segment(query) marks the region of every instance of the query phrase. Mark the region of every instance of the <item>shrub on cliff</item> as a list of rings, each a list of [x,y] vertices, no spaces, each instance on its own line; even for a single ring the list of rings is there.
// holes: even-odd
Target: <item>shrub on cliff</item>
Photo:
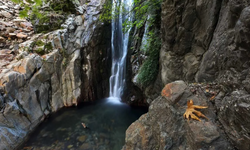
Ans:
[[[159,37],[157,36],[157,32],[154,30],[149,32],[148,44],[146,47],[148,55],[145,61],[142,65],[139,71],[137,79],[139,84],[143,87],[145,87],[152,83],[156,78],[158,73],[159,67],[159,52],[161,45],[161,41]]]
[[[75,12],[75,8],[73,2],[72,4],[72,0],[26,0],[26,3],[22,0],[12,0],[12,1],[21,5],[23,9],[19,14],[21,18],[27,18],[31,20],[34,27],[34,31],[38,33],[52,31],[60,28],[61,24],[63,23],[65,19],[65,15],[71,13]]]

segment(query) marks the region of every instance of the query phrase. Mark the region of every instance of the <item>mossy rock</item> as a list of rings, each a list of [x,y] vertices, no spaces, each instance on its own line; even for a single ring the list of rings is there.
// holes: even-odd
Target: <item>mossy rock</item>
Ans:
[[[65,18],[63,15],[51,14],[47,14],[47,15],[40,19],[36,18],[37,19],[32,19],[32,24],[34,25],[34,29],[36,33],[47,33],[61,28],[61,24],[64,22]]]
[[[74,4],[73,5],[72,0],[49,0],[50,2],[50,9],[45,9],[47,10],[40,11],[37,13],[33,13],[31,19],[32,23],[34,27],[34,31],[37,33],[47,33],[61,28],[61,24],[65,21],[67,15],[70,14],[74,13],[76,12]]]
[[[35,51],[37,54],[42,55],[46,54],[45,50],[43,50],[45,49],[41,47],[35,50]]]
[[[52,51],[53,49],[52,43],[50,42],[49,42],[45,44],[44,47],[45,51],[48,53]]]
[[[45,45],[45,43],[41,40],[37,40],[35,43],[35,45],[40,47]]]
[[[54,11],[64,12],[71,13],[75,12],[75,7],[73,3],[72,4],[72,0],[53,0],[50,6]]]

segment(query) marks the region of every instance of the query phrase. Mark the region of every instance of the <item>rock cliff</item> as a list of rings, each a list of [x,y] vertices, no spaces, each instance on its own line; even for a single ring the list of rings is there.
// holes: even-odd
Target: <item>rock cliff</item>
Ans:
[[[209,115],[209,121],[195,122],[193,121],[187,122],[182,118],[183,110],[182,108],[188,99],[193,98],[192,94],[189,96],[181,96],[172,102],[168,98],[158,97],[151,103],[149,112],[129,127],[127,131],[126,142],[124,149],[210,149],[232,149],[232,147],[238,149],[247,150],[250,148],[249,123],[249,97],[250,93],[249,88],[249,60],[250,55],[249,51],[250,45],[249,32],[250,24],[249,19],[250,5],[250,1],[224,0],[220,1],[214,0],[175,1],[171,0],[163,0],[161,10],[161,31],[162,43],[160,54],[160,75],[161,87],[173,81],[180,80],[191,83],[205,84],[207,88],[213,83],[217,85],[216,91],[205,89],[200,92],[203,96],[194,103],[208,105],[211,109],[206,111]],[[178,96],[182,91],[175,91]],[[182,87],[191,88],[186,85],[182,85]]]
[[[173,1],[165,0],[162,4],[162,23],[161,28],[162,34],[161,63],[161,76],[164,84],[171,82],[178,79],[183,79],[186,81],[207,82],[216,81],[235,88],[244,88],[248,90],[246,84],[248,81],[247,72],[249,72],[249,54],[248,50],[249,46],[248,32],[249,28],[248,16],[249,8],[249,1],[235,1],[231,0],[219,1],[201,1],[199,0],[190,2],[182,1]]]
[[[41,34],[33,36],[28,40],[18,45],[18,50],[8,49],[1,51],[1,57],[5,58],[7,62],[1,66],[0,79],[1,92],[0,97],[0,107],[1,111],[0,116],[0,149],[14,149],[24,140],[26,135],[43,120],[49,114],[65,106],[72,106],[84,101],[92,101],[104,97],[107,91],[105,90],[108,84],[109,72],[107,58],[109,53],[110,41],[110,26],[97,21],[105,1],[99,1],[93,0],[88,3],[84,1],[75,1],[77,11],[76,15],[70,15],[66,21],[62,26],[64,29],[59,30],[45,34]],[[7,58],[13,58],[8,60]]]

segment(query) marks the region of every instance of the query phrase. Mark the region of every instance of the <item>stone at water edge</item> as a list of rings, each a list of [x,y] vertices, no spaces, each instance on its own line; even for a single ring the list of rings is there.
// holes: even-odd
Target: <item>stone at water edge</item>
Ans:
[[[81,135],[83,136],[79,136],[78,135],[77,140],[81,142],[85,142],[87,138],[87,136],[85,135]]]
[[[73,147],[73,145],[68,145],[67,148],[69,149]]]

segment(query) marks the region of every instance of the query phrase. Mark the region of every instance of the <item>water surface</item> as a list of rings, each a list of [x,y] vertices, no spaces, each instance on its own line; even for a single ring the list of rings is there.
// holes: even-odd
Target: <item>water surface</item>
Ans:
[[[57,113],[50,116],[46,121],[41,124],[31,136],[27,142],[22,146],[22,149],[43,150],[120,150],[125,142],[125,132],[129,125],[137,119],[144,113],[146,113],[146,108],[133,108],[125,104],[121,103],[111,103],[106,100],[101,100],[101,102],[89,105],[85,105],[81,107],[73,108],[65,108]],[[85,123],[89,128],[84,128],[81,123]]]

